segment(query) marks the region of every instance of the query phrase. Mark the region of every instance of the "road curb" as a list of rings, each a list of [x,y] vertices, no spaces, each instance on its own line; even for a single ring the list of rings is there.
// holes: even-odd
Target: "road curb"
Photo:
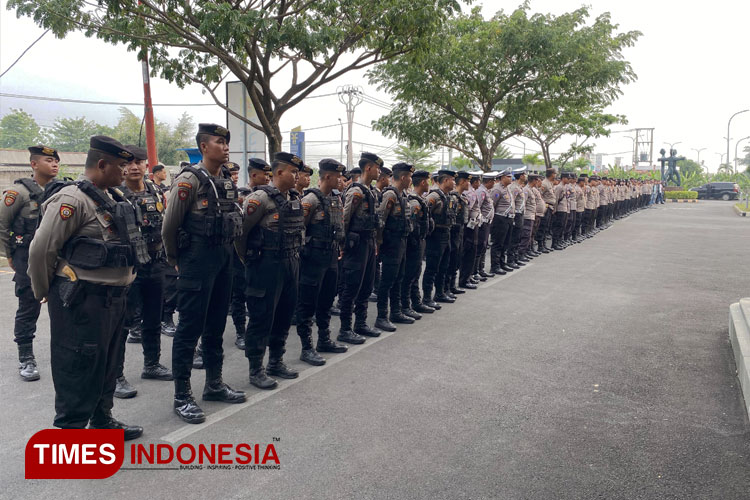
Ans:
[[[750,416],[750,298],[745,298],[730,306],[729,317],[729,334],[736,364],[737,374],[744,398],[744,404],[746,410]]]
[[[747,216],[747,212],[741,210],[735,205],[733,205],[733,207],[734,211],[740,216],[745,217]]]
[[[675,203],[697,203],[698,201],[697,199],[693,199],[687,200],[689,199],[666,199],[669,201]]]

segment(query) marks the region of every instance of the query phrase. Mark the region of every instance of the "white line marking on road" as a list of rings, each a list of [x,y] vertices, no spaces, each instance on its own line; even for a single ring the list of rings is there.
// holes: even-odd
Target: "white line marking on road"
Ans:
[[[316,374],[326,368],[332,366],[370,346],[398,332],[383,332],[379,338],[367,338],[366,343],[359,345],[348,344],[349,350],[345,353],[336,354],[328,359],[325,365],[307,368],[301,371],[298,379],[288,380],[279,380],[279,387],[274,390],[264,390],[248,397],[245,403],[230,405],[220,411],[206,416],[206,421],[200,424],[188,424],[160,438],[162,440],[174,444],[203,429],[274,395]]]
[[[491,287],[500,282],[513,276],[534,265],[533,263],[529,263],[519,269],[515,270],[514,271],[499,278],[492,278],[487,282],[482,284],[478,286],[478,289],[483,289]]]

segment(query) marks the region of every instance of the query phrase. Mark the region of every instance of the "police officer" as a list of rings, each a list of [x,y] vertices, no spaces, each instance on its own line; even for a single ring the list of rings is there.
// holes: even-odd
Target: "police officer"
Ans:
[[[484,281],[495,276],[493,272],[485,272],[486,253],[489,241],[490,232],[494,217],[494,206],[489,192],[493,188],[497,178],[497,172],[487,172],[482,175],[482,183],[477,190],[477,194],[482,220],[482,224],[479,229],[480,233],[475,266],[475,277],[480,280]]]
[[[300,196],[309,188],[311,181],[311,177],[314,171],[311,167],[303,162],[303,163],[298,173],[297,181],[295,187],[296,191]]]
[[[576,215],[575,226],[573,232],[573,239],[576,244],[583,241],[582,233],[583,221],[585,213],[586,198],[586,193],[585,189],[589,174],[581,173],[578,178],[575,186],[576,206]]]
[[[404,192],[411,183],[414,170],[413,165],[401,162],[392,166],[392,184],[384,188],[380,205],[377,211],[379,222],[378,239],[379,245],[379,253],[382,263],[382,273],[377,296],[377,307],[378,313],[374,328],[390,332],[397,330],[393,323],[410,324],[414,323],[415,319],[405,315],[401,311],[401,285],[404,273],[407,238],[411,230],[410,206]],[[390,318],[388,313],[390,299]]]
[[[378,337],[382,332],[378,329],[369,327],[366,322],[367,314],[367,304],[374,282],[376,243],[376,233],[378,226],[378,219],[376,211],[376,197],[370,185],[379,175],[379,170],[383,163],[382,159],[371,153],[363,152],[359,161],[359,168],[361,175],[361,182],[353,181],[345,193],[344,210],[344,229],[346,236],[343,252],[342,264],[343,274],[343,288],[340,293],[340,309],[341,327],[337,340],[348,343],[361,344],[366,340],[363,336]],[[357,318],[352,331],[352,310]],[[352,179],[357,178],[356,174],[352,173]]]
[[[513,212],[514,216],[513,225],[511,232],[511,238],[507,260],[512,267],[517,266],[522,267],[528,261],[519,255],[519,249],[524,217],[526,198],[523,191],[523,185],[526,179],[526,168],[525,166],[513,171],[514,182],[509,187],[514,204],[514,208]]]
[[[168,173],[164,165],[158,162],[152,169],[152,178],[155,185],[164,192],[169,191],[169,185],[165,184],[168,178]]]
[[[178,274],[175,268],[167,263],[164,258],[163,267],[164,282],[163,293],[163,299],[161,323],[161,331],[163,335],[173,337],[176,330],[176,326],[173,321],[173,316],[176,308],[177,296],[176,283]],[[169,179],[169,175],[164,165],[158,162],[152,169],[152,177],[154,182],[165,195],[170,190],[170,185],[166,183]]]
[[[534,251],[539,255],[550,252],[543,245],[539,243],[538,233],[543,219],[546,214],[547,209],[546,204],[540,190],[542,183],[542,175],[535,175],[535,179],[531,182],[532,188],[536,201],[536,210],[534,223],[534,227],[532,233],[532,240],[537,241],[537,249]]]
[[[422,170],[417,170],[412,175],[413,190],[408,195],[409,209],[411,217],[411,231],[407,239],[404,269],[404,275],[401,287],[401,309],[404,314],[416,320],[421,319],[421,314],[431,314],[436,310],[424,304],[421,296],[419,280],[422,270],[427,235],[432,231],[434,223],[430,215],[429,209],[424,199],[428,189],[429,172]]]
[[[454,203],[449,196],[455,185],[456,172],[451,170],[439,170],[436,184],[425,198],[434,222],[434,231],[427,237],[425,254],[426,258],[425,269],[422,283],[423,293],[423,301],[427,306],[438,309],[442,307],[437,303],[452,303],[456,300],[445,294],[445,281],[450,255],[450,229],[454,222],[456,215]],[[433,287],[435,294],[433,298]]]
[[[148,263],[136,266],[136,277],[128,292],[124,324],[128,326],[138,326],[144,357],[144,366],[140,377],[144,379],[173,380],[171,371],[160,363],[160,323],[162,313],[163,273],[165,261],[161,233],[163,219],[164,199],[162,192],[152,181],[145,178],[147,155],[146,150],[134,145],[124,146],[135,156],[125,169],[125,179],[121,189],[125,196],[137,209],[137,214],[140,218],[141,232],[147,245],[150,258]],[[136,392],[126,380],[123,373],[125,348],[123,344],[122,349],[115,393],[115,397],[132,397]],[[135,310],[140,306],[140,314]]]
[[[566,186],[568,182],[568,173],[564,171],[561,175],[561,182],[554,186],[553,192],[555,197],[555,205],[554,218],[552,222],[552,249],[560,251],[564,249],[562,242],[569,209]]]
[[[523,223],[519,247],[519,258],[527,259],[531,259],[539,255],[533,251],[532,238],[533,227],[536,214],[536,198],[532,190],[531,184],[536,180],[537,176],[530,173],[528,183],[523,176],[519,180],[523,187],[523,195],[525,199],[523,217]]]
[[[478,243],[479,227],[481,224],[481,214],[477,196],[477,189],[481,182],[481,172],[470,172],[469,185],[465,193],[468,203],[468,220],[464,229],[463,252],[460,266],[459,279],[459,287],[465,289],[476,289],[477,285],[473,277]]]
[[[199,124],[196,142],[202,154],[202,161],[194,166],[185,166],[174,182],[168,197],[162,232],[166,258],[171,265],[176,265],[179,273],[177,282],[179,319],[172,350],[172,368],[175,384],[174,411],[184,422],[197,423],[205,422],[205,414],[192,395],[190,378],[194,354],[198,340],[202,335],[203,359],[206,370],[206,381],[202,397],[206,400],[239,403],[246,401],[244,392],[235,391],[225,384],[222,377],[223,357],[222,343],[231,292],[233,251],[232,242],[241,233],[242,217],[237,202],[238,192],[224,163],[228,162],[230,133],[226,128],[215,124]]]
[[[38,224],[39,208],[44,196],[44,189],[48,182],[56,177],[60,158],[56,149],[40,145],[28,148],[33,176],[15,180],[13,186],[3,193],[3,203],[0,207],[0,255],[7,258],[9,266],[14,270],[15,294],[18,299],[18,307],[15,318],[14,334],[19,354],[19,375],[23,381],[34,381],[40,378],[33,350],[33,340],[41,305],[34,297],[27,271],[29,247],[34,236]]]
[[[295,155],[285,152],[277,152],[272,163],[272,183],[265,186],[259,186],[245,201],[242,235],[235,244],[236,252],[244,259],[247,298],[250,317],[246,339],[246,356],[249,361],[249,379],[251,384],[262,389],[274,389],[279,383],[268,375],[289,379],[298,378],[298,372],[284,364],[283,357],[292,316],[297,304],[297,287],[299,276],[299,260],[304,234],[304,221],[302,204],[298,194],[293,188],[296,184],[299,170],[303,165],[302,160]],[[262,366],[267,347],[269,352],[269,358],[267,370]]]
[[[380,174],[374,185],[373,190],[377,199],[377,207],[379,207],[382,201],[384,188],[385,190],[390,184],[393,174],[392,170],[384,166],[380,166]],[[379,287],[382,269],[382,257],[379,251],[376,256],[376,265],[373,289],[373,291],[368,299],[372,302],[377,302],[377,295]]]
[[[465,289],[457,284],[459,269],[463,259],[464,245],[464,232],[469,220],[469,201],[467,192],[470,187],[470,173],[466,171],[459,171],[456,176],[456,182],[455,189],[450,194],[456,208],[456,216],[455,221],[451,229],[451,251],[446,278],[445,290],[453,296],[465,293]]]
[[[512,173],[510,168],[501,171],[499,181],[495,182],[489,193],[489,197],[493,204],[494,216],[491,226],[492,245],[490,249],[491,257],[491,273],[503,275],[516,269],[518,267],[511,267],[512,262],[509,258],[506,263],[506,258],[510,257],[510,247],[512,228],[514,221],[514,197],[517,193],[510,189],[512,178]]]
[[[543,180],[539,189],[546,207],[545,213],[537,233],[537,242],[540,249],[545,250],[549,253],[552,249],[547,246],[546,240],[551,231],[553,216],[557,205],[556,196],[554,192],[554,180],[556,176],[556,171],[553,167],[545,171],[545,179]]]
[[[134,278],[134,265],[147,263],[149,259],[147,247],[141,235],[135,209],[117,187],[122,181],[123,169],[134,155],[116,140],[102,135],[91,138],[83,176],[77,183],[63,187],[42,206],[43,217],[29,250],[29,273],[35,297],[40,300],[47,300],[50,319],[52,377],[55,389],[55,404],[56,414],[53,425],[62,428],[80,428],[123,429],[126,441],[142,435],[142,427],[126,425],[114,419],[111,414],[117,369],[122,344],[123,324],[127,291]]]
[[[297,319],[297,331],[302,345],[301,360],[315,366],[325,365],[325,359],[317,353],[322,352],[342,353],[347,351],[347,347],[330,340],[331,307],[337,290],[338,258],[344,235],[343,228],[343,204],[341,198],[334,192],[346,167],[336,160],[327,158],[319,161],[319,187],[308,189],[301,201],[306,230],[305,235],[305,243],[302,249],[299,284],[299,294],[296,313]],[[313,315],[318,329],[317,351],[313,346],[312,338]]]

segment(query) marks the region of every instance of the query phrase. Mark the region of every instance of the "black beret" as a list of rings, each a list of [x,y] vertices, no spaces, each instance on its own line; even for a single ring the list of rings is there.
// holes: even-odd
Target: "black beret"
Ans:
[[[588,176],[588,174],[586,173],[581,173],[580,175],[579,173],[579,178],[587,178]]]
[[[393,173],[391,169],[387,167],[383,166],[381,166],[379,170],[381,176],[388,176],[388,177],[392,176]]]
[[[394,173],[401,172],[406,172],[413,173],[414,171],[414,166],[410,164],[404,162],[401,162],[397,163],[392,166],[393,170]]]
[[[528,176],[528,179],[531,180],[536,180],[541,178],[542,177],[538,174],[534,173],[530,173]]]
[[[457,179],[469,179],[471,176],[471,174],[467,171],[459,171],[457,174]]]
[[[336,160],[331,158],[326,158],[319,161],[319,168],[321,172],[337,172],[341,173],[345,172],[346,168],[343,164]]]
[[[444,169],[442,169],[437,172],[438,176],[441,176],[448,175],[454,178],[456,177],[457,172],[452,170]]]
[[[429,178],[430,174],[428,171],[424,170],[418,170],[413,173],[412,178],[413,183],[417,183],[421,182],[421,181]]]
[[[300,173],[305,173],[309,175],[312,175],[314,172],[314,170],[308,165],[304,163],[303,164],[301,168],[300,166]]]
[[[545,177],[549,177],[549,176],[557,173],[556,170],[557,169],[552,168],[545,170]]]
[[[237,163],[233,162],[226,162],[224,165],[228,168],[230,172],[237,172],[240,170],[240,166]]]
[[[303,161],[297,156],[293,154],[285,152],[278,152],[274,154],[274,162],[282,162],[290,165],[295,166],[301,169],[303,165]]]
[[[134,155],[136,161],[142,161],[148,159],[148,157],[146,149],[135,145],[128,144],[124,146]]]
[[[601,177],[601,180],[609,180],[608,177],[604,176],[605,177]]]
[[[200,123],[198,133],[203,134],[221,137],[224,137],[228,144],[230,141],[230,134],[229,130],[222,126],[215,124]]]
[[[579,176],[577,180],[577,182],[584,182],[588,180],[588,176]]]
[[[360,167],[355,167],[351,169],[350,168],[349,173],[351,175],[361,175],[362,173],[362,171]]]
[[[47,156],[52,157],[60,161],[60,158],[57,150],[43,145],[38,145],[36,146],[32,146],[27,148],[31,155],[36,155]]]
[[[358,163],[360,167],[363,167],[369,163],[374,163],[379,166],[383,166],[383,161],[380,157],[375,154],[367,152],[362,152],[361,157]]]
[[[98,136],[94,136],[90,138],[90,148],[104,153],[130,161],[131,161],[135,158],[134,154],[122,145],[119,141],[107,136],[100,135]]]
[[[250,158],[248,161],[248,169],[255,169],[260,170],[266,172],[270,172],[271,168],[269,164],[263,159],[259,158]]]

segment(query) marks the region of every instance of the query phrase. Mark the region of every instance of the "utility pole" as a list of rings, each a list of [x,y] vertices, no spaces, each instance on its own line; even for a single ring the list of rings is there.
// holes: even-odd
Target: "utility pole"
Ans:
[[[353,136],[353,124],[354,110],[363,100],[361,87],[356,87],[352,85],[347,85],[338,88],[338,95],[340,102],[346,106],[348,125],[347,167],[349,170],[353,165]]]
[[[750,111],[750,109],[744,109],[746,110],[742,110],[735,113],[729,118],[727,128],[727,134],[726,138],[727,142],[726,157],[727,164],[729,163],[730,141],[730,127],[732,119],[739,114],[741,114]]]
[[[151,98],[148,59],[148,54],[144,49],[144,57],[142,61],[143,86],[144,90],[144,114],[146,133],[146,146],[148,158],[148,167],[149,173],[158,162],[158,158],[155,137],[155,130],[152,101]]]
[[[339,117],[338,121],[340,122],[341,131],[340,140],[340,158],[339,162],[343,164],[343,153],[344,149],[343,142],[344,132],[342,120]]]
[[[691,148],[692,150],[697,152],[697,163],[701,164],[700,163],[700,152],[708,148],[703,147],[705,148],[695,149],[697,148]]]
[[[737,158],[738,152],[738,147],[740,143],[741,142],[745,140],[750,139],[750,136],[747,136],[738,140],[735,145],[734,167],[735,173],[738,173],[738,163],[737,165],[738,156]]]

